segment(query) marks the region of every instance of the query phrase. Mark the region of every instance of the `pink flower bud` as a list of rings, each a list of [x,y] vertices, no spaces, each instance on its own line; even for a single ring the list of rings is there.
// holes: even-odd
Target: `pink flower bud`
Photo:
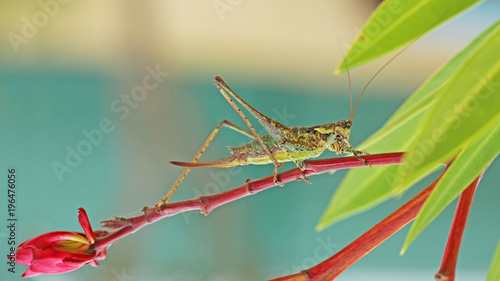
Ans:
[[[16,263],[28,265],[29,267],[21,277],[29,277],[41,274],[54,274],[63,273],[75,270],[86,264],[90,264],[93,266],[98,266],[96,260],[101,260],[105,258],[106,248],[99,251],[95,249],[96,236],[99,237],[108,233],[105,231],[97,231],[93,232],[86,213],[84,209],[80,207],[78,217],[79,221],[85,233],[78,232],[56,231],[43,234],[29,240],[19,245],[16,254]]]

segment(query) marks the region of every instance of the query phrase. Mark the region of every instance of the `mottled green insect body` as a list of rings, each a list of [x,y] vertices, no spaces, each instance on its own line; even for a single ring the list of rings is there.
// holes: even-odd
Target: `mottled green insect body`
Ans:
[[[307,127],[292,127],[288,128],[298,141],[295,145],[284,143],[280,144],[272,134],[267,134],[260,136],[261,139],[276,160],[280,163],[292,161],[292,158],[298,161],[315,158],[321,155],[324,151],[328,149],[339,154],[343,153],[348,145],[348,141],[350,130],[350,121],[346,120],[333,123]],[[238,165],[244,165],[253,164],[260,165],[273,163],[271,159],[267,154],[258,140],[254,139],[253,141],[239,147],[229,147],[231,152],[231,156],[216,161],[195,163],[189,162],[172,162],[173,164],[181,166],[198,167],[232,167]],[[299,145],[301,143],[308,143],[307,147]],[[356,151],[357,153],[362,154],[361,152]]]
[[[293,161],[302,171],[304,181],[310,183],[306,176],[304,168],[300,164],[303,160],[317,157],[328,149],[338,154],[351,151],[357,159],[369,166],[369,162],[359,156],[367,153],[353,149],[349,141],[351,127],[356,109],[359,101],[367,87],[380,72],[400,54],[407,48],[404,48],[382,66],[365,85],[358,98],[353,109],[352,104],[352,91],[350,91],[351,103],[351,110],[350,119],[311,127],[287,127],[261,113],[246,102],[233,91],[229,87],[219,76],[215,77],[215,84],[221,93],[247,125],[250,131],[241,128],[228,121],[224,120],[215,128],[191,162],[170,162],[174,164],[187,167],[167,194],[157,205],[158,206],[167,202],[192,167],[232,167],[238,165],[257,164],[257,165],[273,163],[275,167],[273,175],[275,184],[282,185],[278,178],[277,169],[282,166],[284,162]],[[197,163],[200,157],[222,126],[229,128],[255,139],[242,146],[230,149],[231,153],[229,157],[210,162]],[[266,130],[267,134],[259,136],[246,117],[230,97],[235,99],[252,114],[255,118]],[[348,71],[349,88],[351,88],[349,72]]]
[[[338,154],[348,151],[353,153],[356,158],[368,165],[370,164],[358,155],[366,154],[353,149],[349,141],[352,121],[356,107],[351,113],[351,119],[321,125],[306,127],[287,127],[261,113],[247,103],[233,91],[229,87],[218,75],[215,79],[215,84],[220,92],[236,111],[247,125],[251,131],[245,130],[226,120],[222,121],[213,131],[191,162],[180,162],[174,161],[170,163],[186,168],[169,192],[156,206],[166,203],[192,167],[218,167],[225,168],[240,165],[256,164],[260,165],[274,163],[274,175],[275,184],[282,185],[277,176],[277,169],[284,164],[280,163],[292,161],[303,171],[303,178],[306,182],[310,183],[305,174],[305,170],[300,163],[305,159],[316,158],[328,149]],[[209,162],[196,162],[223,125],[255,139],[240,147],[230,148],[231,153],[229,157]],[[248,120],[231,98],[235,99],[248,110],[265,129],[269,133],[259,136]]]

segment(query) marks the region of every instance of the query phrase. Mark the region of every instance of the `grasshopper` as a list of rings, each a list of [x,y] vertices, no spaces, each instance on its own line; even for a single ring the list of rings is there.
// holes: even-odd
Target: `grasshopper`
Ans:
[[[247,103],[230,88],[219,76],[215,77],[215,86],[243,120],[250,130],[246,130],[226,120],[221,121],[210,135],[191,162],[171,161],[172,164],[186,168],[163,199],[155,205],[159,206],[166,203],[189,172],[194,167],[213,167],[226,168],[241,165],[255,164],[259,165],[272,163],[274,167],[273,177],[275,184],[283,186],[278,177],[278,168],[283,166],[283,162],[292,161],[302,172],[302,177],[307,183],[311,183],[307,177],[301,163],[304,160],[318,157],[327,149],[339,154],[350,152],[359,160],[369,165],[368,161],[359,156],[369,153],[355,150],[349,142],[350,133],[356,108],[361,97],[367,87],[382,70],[402,52],[392,58],[375,73],[362,90],[356,102],[354,110],[352,108],[352,93],[350,89],[351,107],[350,119],[321,125],[306,127],[288,127],[266,116]],[[253,139],[250,143],[234,148],[229,146],[231,155],[225,158],[208,162],[197,162],[214,137],[223,126],[234,130]],[[260,136],[243,113],[234,102],[231,97],[248,110],[266,130],[267,134]],[[348,71],[349,86],[351,89],[350,77]]]

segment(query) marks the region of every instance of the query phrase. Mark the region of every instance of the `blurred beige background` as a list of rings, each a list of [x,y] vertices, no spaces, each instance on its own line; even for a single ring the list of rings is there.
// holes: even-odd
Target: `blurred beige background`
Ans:
[[[52,65],[74,68],[101,68],[119,76],[124,66],[156,62],[167,65],[171,72],[189,72],[192,77],[202,72],[213,75],[215,65],[220,72],[230,71],[256,79],[277,83],[280,76],[291,78],[292,86],[307,89],[306,80],[318,87],[326,87],[333,79],[332,74],[346,48],[354,39],[365,20],[377,5],[379,1],[315,1],[311,3],[303,1],[246,1],[242,0],[214,1],[69,1],[64,5],[54,0],[47,3],[57,3],[57,8],[47,5],[55,13],[45,21],[39,17],[38,22],[46,22],[29,42],[18,47],[22,55],[15,55],[9,40],[2,40],[0,47],[3,64],[34,66],[49,59]],[[391,75],[381,75],[380,80],[395,85],[410,83],[417,84],[468,42],[467,34],[461,34],[464,38],[445,43],[447,38],[438,37],[426,38],[414,45],[390,67]],[[43,7],[35,1],[4,1],[0,2],[0,25],[3,30],[20,34],[24,23],[20,20],[24,17],[32,20]],[[355,86],[360,87],[383,64],[379,61],[364,67],[360,73],[354,72]],[[336,86],[345,88],[347,83],[344,78]]]

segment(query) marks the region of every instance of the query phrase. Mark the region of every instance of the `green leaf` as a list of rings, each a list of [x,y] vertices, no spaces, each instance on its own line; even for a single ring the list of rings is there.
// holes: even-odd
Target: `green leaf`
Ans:
[[[499,242],[492,261],[490,267],[486,280],[487,281],[496,281],[500,280],[500,242]]]
[[[343,181],[349,183],[349,187],[344,184],[339,187],[332,198],[316,227],[316,231],[320,231],[332,224],[354,214],[361,212],[372,206],[382,202],[388,198],[391,194],[392,188],[387,182],[393,180],[384,178],[382,175],[388,175],[397,171],[397,166],[379,166],[377,167],[365,167],[356,169],[356,173],[348,173]],[[365,182],[369,182],[375,189],[367,189]]]
[[[463,66],[471,54],[476,51],[478,47],[489,34],[485,32],[465,48],[423,84],[393,115],[384,126],[356,148],[366,150],[371,153],[379,153],[401,151],[405,151],[410,144],[410,140],[418,133],[415,129],[420,123],[423,117],[435,102],[439,92],[450,78],[455,75],[455,71]],[[321,229],[337,221],[370,208],[390,197],[391,190],[386,186],[392,186],[394,181],[401,179],[397,174],[397,167],[378,167],[374,169],[354,169],[350,170],[332,198],[317,227]]]
[[[378,167],[366,167],[350,170],[332,198],[321,218],[316,228],[320,230],[335,222],[357,213],[361,212],[389,198],[393,193],[392,183],[398,170],[398,166],[380,166]],[[386,135],[384,141],[373,143],[368,151],[372,153],[394,151],[404,151],[407,145],[406,136],[410,134],[418,124],[423,115],[423,111],[411,118],[402,126],[397,127]]]
[[[437,185],[429,197],[424,204],[410,230],[406,238],[402,251],[402,253],[406,250],[410,243],[462,192],[500,152],[500,117],[490,120],[487,125],[474,135],[474,139],[467,143],[461,152],[446,171]]]
[[[457,70],[446,85],[439,90],[437,100],[428,111],[425,118],[422,122],[418,132],[413,138],[405,156],[405,162],[410,164],[405,167],[400,167],[398,173],[402,180],[396,183],[396,192],[402,192],[414,183],[437,168],[440,164],[450,160],[481,128],[487,125],[490,120],[497,119],[500,115],[498,108],[500,101],[500,59],[497,55],[500,42],[500,21],[493,25],[476,40],[477,45]]]
[[[463,0],[459,1],[449,0],[408,0],[404,1],[396,0],[386,0],[378,7],[367,21],[354,43],[337,69],[336,74],[345,71],[346,60],[349,64],[349,67],[353,68],[382,56],[402,46],[415,40],[452,17],[481,1],[479,0]]]
[[[475,40],[461,51],[445,65],[433,74],[432,77],[425,81],[423,85],[417,89],[393,115],[387,123],[376,133],[382,135],[386,132],[405,123],[416,114],[423,110],[426,110],[431,104],[435,102],[436,94],[452,76],[457,69],[464,63],[464,61],[479,44],[483,40]],[[377,139],[374,134],[371,138],[363,143],[368,146],[372,142],[377,142]],[[483,34],[478,37],[479,38],[487,36]]]

